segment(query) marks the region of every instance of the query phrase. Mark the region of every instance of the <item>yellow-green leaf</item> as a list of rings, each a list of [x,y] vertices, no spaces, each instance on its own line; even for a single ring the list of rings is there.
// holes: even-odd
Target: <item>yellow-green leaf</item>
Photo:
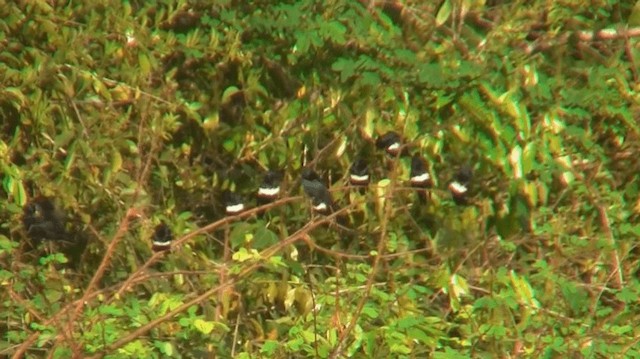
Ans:
[[[143,76],[147,76],[151,71],[151,64],[148,56],[144,53],[140,53],[138,56],[138,59],[141,72]]]
[[[195,328],[197,329],[204,334],[207,334],[211,333],[214,328],[214,323],[200,319],[196,319],[193,323]]]
[[[540,304],[538,302],[534,297],[534,292],[530,285],[526,279],[519,276],[512,270],[510,273],[510,278],[513,288],[517,295],[520,302],[530,307],[535,308],[539,308]]]
[[[452,4],[450,0],[445,0],[442,4],[436,16],[436,26],[440,26],[444,24],[449,18],[452,12]]]
[[[631,26],[640,26],[640,0],[638,0],[631,11],[631,12],[628,19],[628,25]]]

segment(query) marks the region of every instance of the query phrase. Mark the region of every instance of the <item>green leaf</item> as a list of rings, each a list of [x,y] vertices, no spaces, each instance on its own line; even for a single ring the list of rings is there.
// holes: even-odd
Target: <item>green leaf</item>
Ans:
[[[56,253],[40,258],[40,264],[44,266],[49,264],[52,263],[58,263],[63,264],[68,262],[68,261],[64,254],[60,253]]]
[[[272,340],[266,340],[262,345],[260,350],[261,354],[263,354],[271,356],[275,355],[276,351],[278,350],[280,346],[279,342]]]
[[[521,156],[523,174],[528,174],[535,169],[537,169],[536,157],[537,155],[537,144],[534,142],[530,142],[526,144],[526,145],[523,151],[522,158]]]
[[[23,106],[27,103],[27,100],[25,96],[19,88],[13,87],[7,87],[3,89],[2,90],[2,97],[6,98],[10,98],[14,100],[13,103],[15,106],[17,110],[21,110]]]
[[[367,306],[363,307],[362,313],[373,319],[378,318],[379,314],[379,312],[372,306]]]
[[[621,301],[626,303],[630,303],[637,302],[639,298],[638,292],[625,287],[621,289],[617,294],[616,292],[616,298]]]
[[[452,12],[452,5],[451,0],[445,0],[440,7],[437,13],[435,23],[436,21],[436,26],[440,26],[444,24],[449,18]]]
[[[193,323],[194,327],[202,333],[206,335],[210,334],[214,328],[214,324],[213,322],[205,321],[201,319],[195,319]]]
[[[347,30],[346,27],[337,21],[330,21],[328,25],[327,33],[330,39],[340,45],[342,45],[346,42],[345,35]]]
[[[426,345],[433,346],[438,342],[433,339],[426,333],[422,330],[418,328],[414,327],[407,329],[407,335],[412,338],[421,342]]]
[[[294,48],[297,53],[301,53],[304,54],[308,52],[309,50],[310,44],[310,40],[307,34],[308,33],[297,31],[294,35],[296,39],[296,43]]]
[[[26,204],[27,200],[26,190],[25,189],[22,181],[15,181],[14,184],[13,189],[13,193],[16,203],[22,207]]]
[[[141,71],[141,75],[146,77],[147,76],[151,73],[152,69],[151,63],[147,54],[140,52],[138,55],[138,59],[139,67]]]
[[[10,240],[10,239],[3,235],[0,235],[0,253],[8,251],[10,251],[13,249],[18,247],[18,243]],[[0,270],[1,274],[2,270]],[[2,277],[0,274],[0,278]]]
[[[424,64],[419,66],[418,79],[419,82],[430,86],[437,87],[443,86],[445,83],[444,79],[444,75],[442,71],[442,67],[438,64]]]
[[[433,358],[436,359],[455,359],[466,358],[469,356],[462,353],[464,352],[460,352],[453,349],[449,347],[444,347],[445,351],[443,352],[435,352]]]
[[[390,352],[392,353],[405,354],[409,354],[411,353],[411,349],[406,345],[402,343],[396,342],[397,343],[392,343],[390,346]]]
[[[174,353],[174,348],[171,342],[155,341],[154,340],[154,345],[160,352],[168,357],[172,357]],[[132,352],[136,352],[138,351],[134,351]]]
[[[334,62],[331,67],[333,71],[340,72],[340,81],[345,82],[349,79],[355,74],[357,66],[355,62],[351,60],[343,58],[340,58]]]
[[[224,149],[228,152],[233,152],[233,149],[234,151],[236,145],[234,140],[232,139],[228,139],[224,141],[223,144]]]
[[[510,274],[511,283],[514,289],[517,294],[519,301],[524,304],[529,308],[538,308],[541,306],[535,298],[533,290],[528,282],[525,278],[519,276],[512,270]]]
[[[399,320],[398,319],[397,325],[398,329],[403,330],[413,327],[414,327],[421,323],[421,320],[415,317],[406,317]]]
[[[379,75],[373,72],[366,71],[361,74],[360,80],[360,84],[364,86],[369,86],[373,87],[381,85],[380,84],[381,80]]]
[[[630,26],[640,26],[640,0],[638,1],[636,1],[636,2],[630,13],[627,23]]]
[[[465,278],[457,274],[453,274],[450,279],[451,291],[455,296],[455,297],[459,299],[462,295],[465,295],[469,293],[469,289],[468,284]]]
[[[241,248],[236,252],[234,253],[232,257],[234,261],[242,263],[243,262],[251,260],[256,260],[260,259],[260,255],[259,252],[254,249],[248,250],[245,248]]]
[[[105,306],[100,306],[98,309],[99,313],[114,317],[122,316],[125,312],[120,308],[114,305],[103,305]]]
[[[253,233],[255,229],[253,225],[248,223],[242,222],[234,223],[233,227],[230,233],[230,241],[233,248],[237,248],[246,244],[253,242],[254,237]],[[259,245],[257,248],[261,248]]]
[[[241,91],[240,90],[238,87],[234,86],[229,86],[224,90],[221,101],[223,103],[228,103],[231,99],[232,96]]]

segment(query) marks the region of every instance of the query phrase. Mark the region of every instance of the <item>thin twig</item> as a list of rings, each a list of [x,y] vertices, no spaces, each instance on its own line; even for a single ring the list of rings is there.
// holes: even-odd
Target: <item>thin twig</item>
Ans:
[[[377,248],[377,255],[374,257],[370,275],[368,276],[364,292],[353,314],[349,323],[340,336],[337,343],[329,356],[330,359],[335,359],[341,356],[347,341],[347,339],[351,332],[355,327],[373,287],[378,268],[385,248],[388,222],[391,217],[391,213],[392,207],[391,202],[390,189],[394,188],[398,173],[397,175],[397,170],[392,172],[392,176],[390,177],[391,184],[385,195],[385,201],[384,214],[381,219],[380,228],[380,236]]]
[[[219,282],[221,285],[225,285],[227,278],[227,269],[230,262],[231,257],[230,242],[230,226],[226,223],[224,230],[223,260],[223,265],[220,269],[219,276]],[[218,301],[216,311],[216,315],[215,320],[219,320],[223,318],[223,313],[225,306],[225,295],[229,290],[221,290],[218,294]]]
[[[307,275],[307,280],[309,284],[312,302],[312,312],[314,332],[314,346],[316,358],[319,358],[318,340],[317,335],[318,331],[317,326],[317,318],[316,305],[314,289],[311,276],[307,268],[305,271],[306,277]],[[305,242],[311,242],[309,239]]]
[[[530,54],[546,50],[553,47],[567,44],[572,37],[572,36],[580,42],[589,42],[601,40],[609,40],[626,39],[640,36],[640,27],[634,27],[636,28],[620,29],[605,29],[594,32],[586,31],[566,32],[555,38],[545,41],[541,41],[535,44],[528,44],[523,47],[526,54]]]
[[[240,317],[240,313],[237,314],[237,316],[234,331],[232,343],[231,353],[231,357],[235,357],[235,352],[238,335],[239,329]]]
[[[110,345],[101,352],[89,358],[94,359],[101,358],[105,355],[129,343],[164,322],[185,311],[190,307],[198,304],[219,292],[235,284],[263,265],[262,261],[267,260],[287,246],[291,245],[299,240],[310,231],[334,219],[336,215],[340,214],[339,210],[331,215],[309,223],[288,238],[266,249],[260,253],[261,260],[249,266],[244,268],[224,285],[221,284],[208,290],[164,315],[152,320],[146,324],[124,336],[120,339]]]

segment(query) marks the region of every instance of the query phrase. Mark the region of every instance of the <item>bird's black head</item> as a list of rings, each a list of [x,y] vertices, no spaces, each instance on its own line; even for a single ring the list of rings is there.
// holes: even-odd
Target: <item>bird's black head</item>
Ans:
[[[418,154],[416,154],[412,157],[411,166],[411,172],[413,177],[413,174],[420,174],[426,172],[427,169],[426,162],[423,157]]]
[[[462,183],[469,183],[471,180],[473,176],[472,169],[470,166],[466,165],[461,167],[454,177],[455,180]]]
[[[262,182],[259,187],[258,192],[258,197],[262,204],[263,203],[271,201],[277,198],[280,193],[280,184],[282,180],[283,176],[279,171],[268,171],[264,176]]]
[[[222,197],[223,202],[225,206],[225,210],[228,215],[234,215],[244,211],[245,207],[243,199],[240,195],[234,192],[228,190],[223,192]]]
[[[261,187],[269,188],[273,188],[278,186],[279,185],[283,178],[283,174],[279,171],[269,170],[271,171],[266,172],[263,178],[263,181]]]
[[[31,239],[36,241],[45,240],[53,240],[62,239],[66,236],[66,232],[61,214],[57,213],[55,205],[51,198],[42,196],[34,199],[26,203],[23,209],[22,221],[27,233]]]
[[[376,146],[380,149],[384,149],[389,155],[396,156],[401,150],[402,144],[400,135],[396,132],[390,131],[380,136],[376,141]]]
[[[365,185],[369,183],[370,179],[368,168],[368,165],[366,161],[362,159],[358,159],[354,161],[350,169],[350,175],[349,179],[351,184],[356,185]]]
[[[37,197],[31,201],[26,203],[23,210],[24,217],[34,218],[38,218],[43,219],[54,214],[55,206],[53,202],[50,198],[46,197]]]
[[[321,181],[320,176],[314,171],[310,168],[306,167],[302,169],[301,176],[303,180],[312,181]]]
[[[360,158],[354,161],[350,169],[350,173],[352,174],[361,175],[365,175],[368,171],[368,165],[366,161]]]
[[[34,221],[42,218],[42,213],[41,206],[38,204],[33,202],[29,202],[27,203],[26,203],[23,209],[23,221],[27,226],[27,223],[31,223]]]
[[[410,181],[413,186],[422,187],[430,187],[432,184],[432,180],[430,175],[428,171],[426,162],[424,158],[418,154],[416,154],[412,157],[411,166]]]

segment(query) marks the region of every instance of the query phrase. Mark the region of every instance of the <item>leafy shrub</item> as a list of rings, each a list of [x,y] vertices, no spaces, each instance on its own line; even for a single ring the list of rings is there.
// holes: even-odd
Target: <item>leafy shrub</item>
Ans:
[[[574,2],[512,4],[500,1],[423,3],[419,2],[217,2],[213,4],[165,0],[153,5],[143,1],[72,4],[41,1],[5,4],[0,10],[0,130],[1,212],[0,242],[3,354],[32,357],[353,357],[638,356],[637,309],[638,234],[638,118],[637,28],[632,27],[640,9],[625,3],[595,2],[586,7]],[[83,243],[80,259],[70,256],[61,240],[29,246],[28,233],[20,224],[24,205],[39,195],[55,198],[72,243]],[[375,138],[389,130],[400,132],[410,153],[422,153],[436,182],[427,205],[420,206],[407,182],[410,157],[390,158],[374,147]],[[274,203],[226,219],[220,193],[228,189],[252,200],[266,168],[285,172],[283,197]],[[312,216],[297,184],[302,163],[313,165],[326,179],[341,210],[328,217]],[[470,206],[455,206],[446,186],[464,164],[473,168]],[[344,186],[352,161],[366,158],[375,181],[364,193]],[[177,240],[169,253],[152,253],[150,239],[158,222],[168,222]]]

